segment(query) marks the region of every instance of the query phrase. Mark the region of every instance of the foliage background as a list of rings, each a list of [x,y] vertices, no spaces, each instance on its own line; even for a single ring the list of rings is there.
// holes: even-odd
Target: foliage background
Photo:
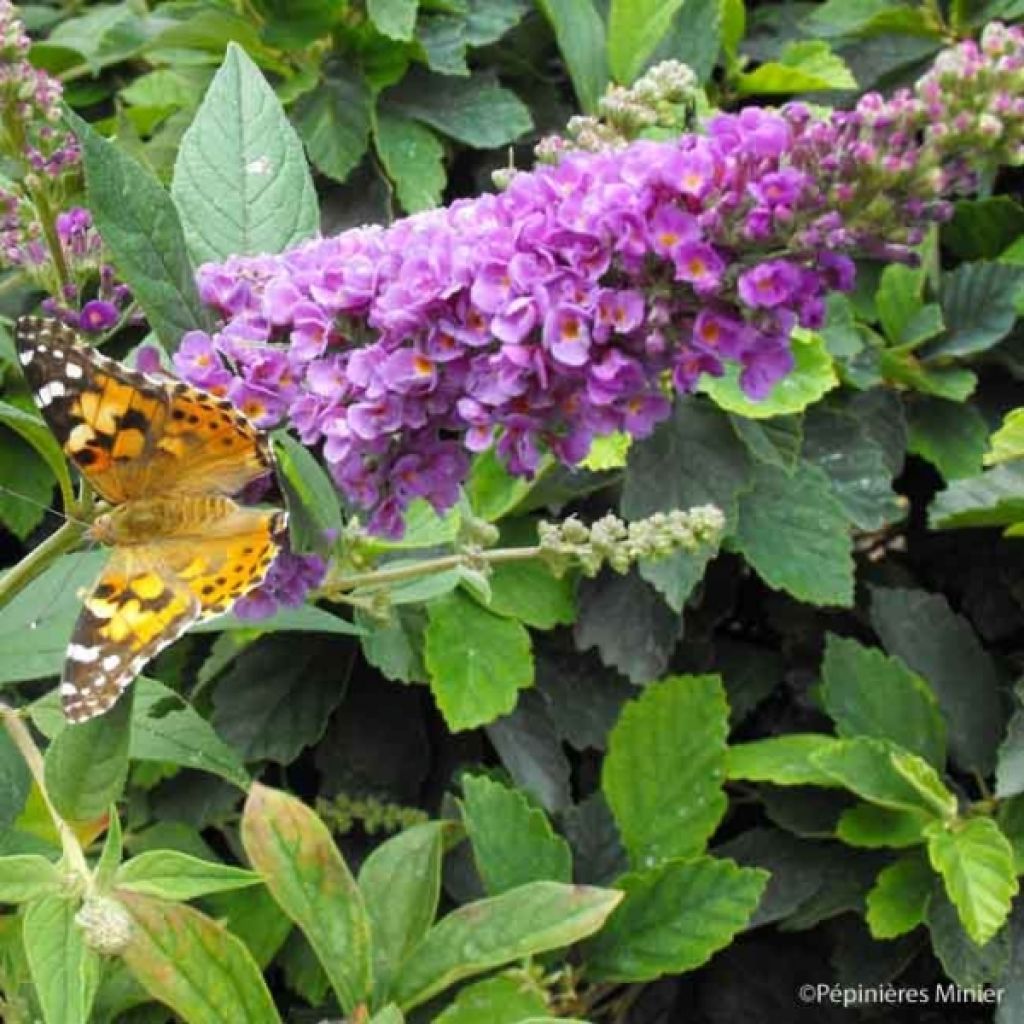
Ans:
[[[673,934],[672,922],[654,922],[655,952],[626,969],[613,933],[585,954],[608,982],[593,1018],[651,1022],[792,1019],[800,983],[931,985],[944,978],[1006,989],[998,1021],[1024,1020],[1024,915],[1010,907],[1024,853],[1024,719],[1015,687],[1021,668],[1024,559],[1004,530],[1022,520],[1021,436],[1005,431],[997,465],[984,466],[994,432],[1021,400],[1024,341],[1017,319],[1024,276],[1019,178],[1004,172],[925,245],[921,269],[863,265],[855,294],[832,302],[827,326],[801,350],[795,377],[756,407],[726,383],[679,402],[672,420],[634,448],[602,444],[584,470],[550,470],[528,488],[482,457],[467,489],[475,513],[500,524],[504,544],[526,543],[539,517],[575,513],[588,522],[613,509],[628,519],[711,501],[727,512],[729,532],[714,558],[680,555],[627,574],[556,580],[536,562],[497,567],[486,582],[449,572],[405,589],[388,626],[357,613],[358,636],[337,614],[301,624],[192,633],[163,655],[138,687],[130,774],[115,787],[128,852],[171,849],[238,864],[241,792],[251,778],[297,793],[329,823],[349,863],[357,866],[387,833],[428,816],[464,817],[472,840],[447,854],[443,875],[448,907],[509,887],[496,848],[533,878],[573,878],[609,886],[627,869],[710,852],[771,873],[749,925],[717,923],[710,903],[673,903],[716,935]],[[61,77],[73,108],[169,184],[178,147],[230,42],[238,43],[273,84],[316,172],[322,231],[381,221],[486,189],[496,166],[530,164],[532,143],[580,109],[591,111],[610,76],[627,84],[658,58],[691,63],[716,107],[801,96],[828,105],[911,81],[956,32],[1024,14],[1013,1],[887,4],[860,1],[748,4],[726,0],[591,5],[589,0],[397,0],[222,3],[191,0],[157,5],[24,5],[35,62]],[[91,555],[66,557],[0,614],[0,684],[11,701],[24,704],[47,693],[76,597],[97,563]],[[245,939],[290,1020],[315,1020],[337,1009],[309,947],[262,889],[208,895],[203,906]],[[29,499],[0,493],[2,560],[11,565],[52,532],[53,474],[9,415],[0,431],[0,481]],[[0,735],[0,852],[39,851],[49,842],[16,756]],[[445,553],[460,525],[422,512],[384,559]],[[526,1019],[502,992],[484,990],[478,1017],[468,996],[440,1015],[445,1024]],[[911,798],[878,765],[891,755],[870,742],[885,739],[932,768]],[[890,1007],[879,1020],[991,1020],[992,1009]],[[313,468],[293,468],[323,523],[338,517]],[[152,1002],[130,1011],[105,989],[107,1020],[167,1020]],[[7,342],[1,349],[7,406],[29,409]],[[2,311],[12,318],[34,299],[14,276],[0,283]],[[857,1019],[863,1011],[819,1004],[799,1011],[806,1020]],[[71,818],[94,819],[107,809],[83,788]],[[806,733],[842,737],[765,748],[748,743]],[[46,736],[57,728],[45,699],[32,718]],[[185,695],[196,711],[170,713],[168,689]],[[138,716],[158,724],[140,736]]]

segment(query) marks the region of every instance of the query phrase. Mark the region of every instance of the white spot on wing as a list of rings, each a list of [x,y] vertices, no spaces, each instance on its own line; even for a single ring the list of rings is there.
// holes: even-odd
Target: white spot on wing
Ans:
[[[83,375],[83,369],[77,364],[72,362],[68,362],[65,369],[66,376],[71,379],[80,379]]]
[[[87,664],[94,662],[98,659],[100,651],[98,647],[88,647],[75,643],[73,643],[68,646],[67,657],[71,660]]]

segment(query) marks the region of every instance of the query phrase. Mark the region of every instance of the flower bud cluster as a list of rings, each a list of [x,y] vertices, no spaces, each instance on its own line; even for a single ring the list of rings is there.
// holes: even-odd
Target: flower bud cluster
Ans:
[[[595,576],[605,564],[618,573],[626,573],[637,561],[658,560],[680,551],[692,552],[717,542],[725,526],[725,519],[720,509],[709,504],[686,511],[677,509],[628,523],[613,514],[607,514],[588,527],[574,516],[557,523],[541,522],[538,527],[540,554],[558,575],[576,565],[586,576]]]

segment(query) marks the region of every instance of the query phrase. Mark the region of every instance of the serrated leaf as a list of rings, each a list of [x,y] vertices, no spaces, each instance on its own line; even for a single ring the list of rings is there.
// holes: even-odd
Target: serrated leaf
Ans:
[[[984,419],[974,405],[923,396],[907,403],[908,450],[931,462],[948,481],[973,476],[981,472],[981,462],[989,441],[988,427]]]
[[[721,409],[753,419],[762,419],[798,413],[821,398],[840,383],[822,335],[797,330],[790,341],[795,362],[794,368],[776,384],[768,396],[756,401],[747,397],[739,384],[740,368],[730,363],[721,377],[703,377],[701,387]]]
[[[524,795],[484,776],[464,776],[462,782],[463,793],[462,814],[472,846],[475,862],[488,894],[494,897],[533,881],[571,882],[572,878],[572,859],[568,844],[556,834],[542,811],[530,805]]]
[[[428,605],[428,623],[425,633],[424,658],[436,702],[450,729],[457,731],[483,725],[511,711],[515,706],[519,690],[533,683],[533,664],[529,634],[521,624],[495,615],[458,591]]]
[[[833,736],[794,733],[787,735],[729,746],[726,760],[727,775],[728,779],[772,783],[783,786],[812,786],[835,787],[840,785],[833,775],[819,768],[814,761],[814,755],[832,748],[838,742]]]
[[[242,822],[242,842],[252,867],[258,872],[277,903],[302,930],[330,978],[333,991],[347,1013],[369,997],[371,984],[370,924],[359,889],[323,822],[296,798],[255,783],[246,802]]]
[[[130,972],[152,997],[168,1006],[190,1024],[235,1024],[240,1018],[262,1024],[279,1024],[280,1019],[259,969],[242,942],[224,927],[188,905],[168,903],[135,893],[121,893],[118,898],[128,910],[134,926],[129,944],[121,955]]]
[[[933,817],[940,812],[936,805],[937,795],[941,795],[943,800],[942,813],[956,812],[956,797],[944,787],[932,769],[933,792],[922,793],[919,785],[911,783],[896,767],[893,756],[897,749],[882,741],[865,737],[840,741],[811,755],[813,764],[841,785],[869,802],[891,809],[919,813]],[[918,759],[916,763],[928,770],[928,764]]]
[[[917,852],[904,856],[886,867],[879,874],[873,887],[866,897],[866,921],[873,937],[880,940],[892,939],[911,931],[923,922],[934,884],[934,876],[923,857]]]
[[[44,761],[46,787],[57,810],[64,818],[85,821],[101,817],[121,795],[128,775],[133,691],[129,689],[108,713],[79,725],[70,726],[58,734],[47,749]]]
[[[569,945],[599,930],[622,897],[617,891],[584,886],[571,886],[553,882],[534,882],[499,896],[466,904],[449,914],[430,930],[420,944],[407,958],[391,998],[405,1010],[418,1005],[460,980],[526,957]]]
[[[397,87],[384,94],[387,108],[424,123],[438,131],[474,148],[493,148],[513,142],[532,127],[532,120],[527,109],[514,93],[502,87],[489,75],[479,72],[464,78],[410,72]]]
[[[375,117],[373,127],[376,149],[387,175],[394,184],[401,207],[411,214],[440,204],[447,180],[443,146],[432,131],[418,122],[399,114],[382,110]]]
[[[89,1024],[100,975],[100,957],[86,945],[83,932],[74,919],[80,904],[66,895],[45,895],[32,901],[25,909],[22,925],[22,939],[34,990],[45,1024]]]
[[[212,723],[218,734],[239,753],[243,760],[270,759],[286,765],[294,760],[302,749],[314,743],[323,735],[330,713],[343,697],[354,650],[332,639],[307,640],[297,652],[293,642],[277,636],[266,638],[246,649],[220,677],[214,690]]]
[[[741,496],[736,538],[737,546],[765,582],[798,598],[815,604],[849,606],[853,600],[853,569],[852,546],[846,514],[832,492],[827,476],[817,467],[804,463],[792,475],[763,464],[755,465],[752,475],[754,487]]]
[[[89,209],[120,276],[131,288],[132,294],[145,313],[149,325],[165,348],[173,350],[185,332],[207,327],[207,315],[201,304],[179,214],[169,194],[127,153],[102,137],[77,116],[68,111],[64,116],[81,143]]]
[[[996,667],[966,619],[953,613],[944,596],[911,589],[873,589],[871,611],[872,623],[887,650],[898,657],[931,685],[946,719],[951,757],[964,768],[972,768],[988,775],[992,770],[1004,720],[999,691],[1000,683]]]
[[[63,885],[63,877],[54,864],[43,856],[31,854],[0,856],[0,902],[13,904],[31,901],[49,895],[58,895]]]
[[[956,908],[961,921],[971,939],[979,945],[987,943],[1004,924],[1010,912],[1012,901],[1019,888],[1015,872],[1012,847],[995,822],[987,817],[976,817],[946,825],[938,821],[926,827],[929,859],[934,869],[941,874],[949,898]]]
[[[182,217],[190,250],[197,261],[220,261],[234,254],[277,253],[315,234],[319,223],[316,197],[300,143],[271,87],[242,47],[229,42],[226,55],[179,147],[171,191]]]
[[[726,738],[728,731],[728,706],[719,676],[677,676],[649,686],[640,698],[627,704],[611,733],[602,775],[602,788],[634,867],[649,867],[673,858],[684,858],[701,852],[725,813],[727,803],[722,787],[725,775]]]
[[[119,890],[139,893],[174,901],[186,901],[215,892],[244,888],[260,884],[260,878],[253,872],[240,868],[194,857],[187,854],[168,849],[144,852],[122,864],[114,876],[114,883]]]
[[[929,344],[918,353],[924,359],[968,355],[988,350],[1006,336],[1016,320],[1016,300],[1024,284],[1024,267],[982,261],[964,264],[943,277],[941,301],[947,334]]]
[[[440,893],[444,830],[445,826],[439,822],[429,822],[409,828],[378,846],[364,862],[359,872],[358,881],[371,926],[373,964],[372,973],[375,993],[380,996],[389,991],[402,962],[422,939],[434,921]]]
[[[668,861],[652,869],[623,876],[616,884],[626,893],[622,904],[586,951],[588,974],[603,981],[630,982],[647,981],[661,976],[686,972],[702,965],[718,950],[724,948],[749,921],[769,879],[766,871],[740,867],[728,860],[703,857],[686,862]]]
[[[370,90],[362,74],[355,65],[334,61],[329,66],[326,76],[315,89],[301,97],[294,109],[295,123],[312,161],[319,171],[338,182],[344,182],[366,152],[369,144],[372,98]]]
[[[919,755],[941,771],[945,764],[946,730],[936,698],[926,683],[896,659],[887,657],[882,651],[862,646],[857,641],[828,634],[822,670],[822,699],[841,736],[852,737],[863,735],[888,740]]]
[[[591,0],[537,0],[537,5],[552,26],[559,49],[567,68],[581,109],[588,114],[594,112],[608,82],[609,73],[606,52],[606,33],[604,24]]]

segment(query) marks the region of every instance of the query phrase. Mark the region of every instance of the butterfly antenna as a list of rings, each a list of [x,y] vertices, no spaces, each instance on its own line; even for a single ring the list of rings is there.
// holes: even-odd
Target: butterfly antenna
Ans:
[[[86,521],[54,508],[50,505],[0,483],[0,492],[4,492],[26,502],[63,521],[73,522],[84,527],[91,525]]]

